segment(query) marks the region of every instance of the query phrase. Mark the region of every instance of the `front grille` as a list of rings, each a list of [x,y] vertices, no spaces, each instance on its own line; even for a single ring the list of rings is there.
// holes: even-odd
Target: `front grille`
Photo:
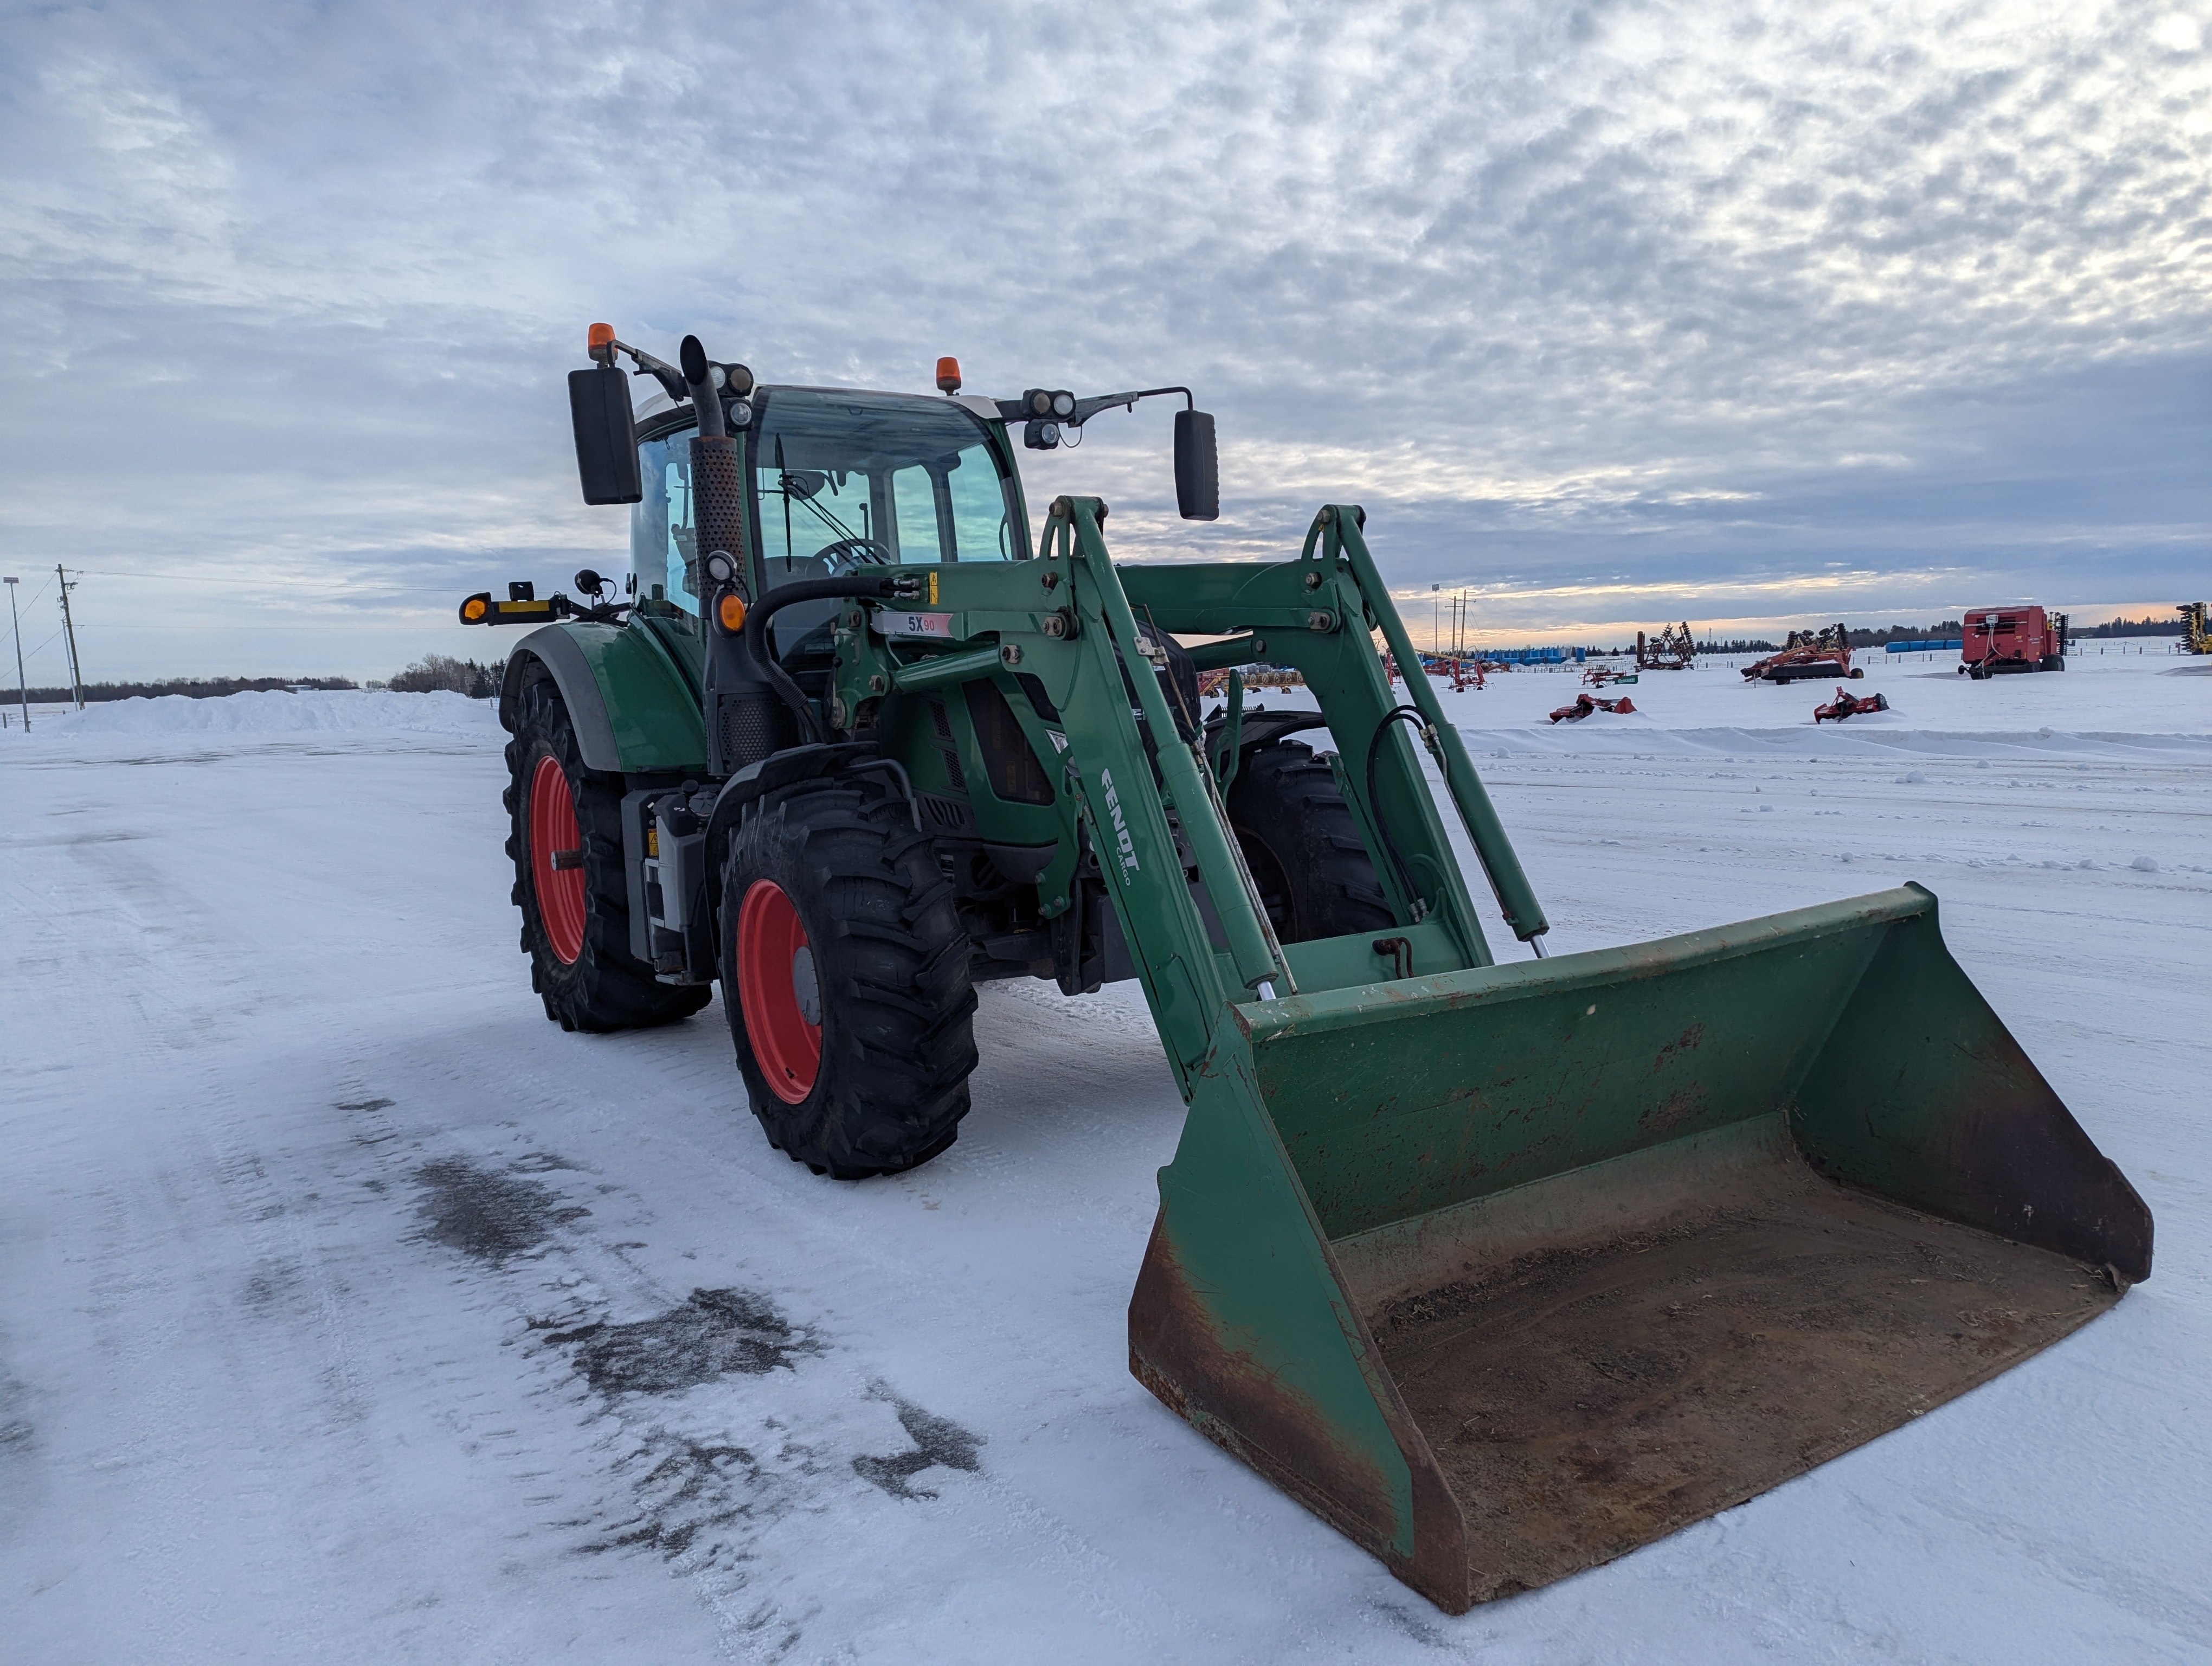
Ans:
[[[985,757],[991,791],[1003,801],[1038,806],[1051,805],[1055,797],[1049,776],[1029,742],[1008,702],[994,682],[981,679],[964,684],[964,696],[981,751]]]

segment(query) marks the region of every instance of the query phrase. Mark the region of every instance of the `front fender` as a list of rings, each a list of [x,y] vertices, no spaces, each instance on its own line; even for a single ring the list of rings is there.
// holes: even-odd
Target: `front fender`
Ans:
[[[571,718],[586,768],[608,773],[702,773],[707,762],[703,722],[696,696],[660,647],[633,626],[568,622],[544,627],[522,639],[509,655],[498,708],[502,726],[514,731],[515,702],[525,680],[538,668],[554,679]]]

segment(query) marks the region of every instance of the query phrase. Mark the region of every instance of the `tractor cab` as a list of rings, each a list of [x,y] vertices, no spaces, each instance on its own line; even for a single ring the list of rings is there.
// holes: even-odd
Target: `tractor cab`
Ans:
[[[761,587],[876,564],[1022,559],[1030,552],[1019,480],[1001,435],[962,402],[888,393],[792,387],[757,390],[749,447],[750,501]],[[633,508],[632,552],[641,582],[662,581],[668,599],[696,615],[699,610],[689,440],[697,427],[688,406],[646,414],[638,423],[641,499]]]
[[[876,567],[1027,559],[1030,546],[1020,482],[1001,429],[985,421],[964,400],[801,386],[755,389],[743,441],[750,594],[763,595],[787,584],[838,577]],[[698,429],[692,406],[665,404],[638,421],[639,499],[631,508],[631,559],[643,602],[696,620],[702,611],[697,505],[690,443]],[[827,669],[836,601],[824,598],[781,611],[771,627],[775,654],[801,680]]]

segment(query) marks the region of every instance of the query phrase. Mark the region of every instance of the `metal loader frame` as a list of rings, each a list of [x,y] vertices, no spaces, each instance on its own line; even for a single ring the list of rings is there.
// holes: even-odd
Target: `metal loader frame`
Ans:
[[[1411,744],[1410,727],[1430,751],[1514,935],[1537,943],[1547,924],[1462,745],[1424,677],[1395,707],[1370,629],[1404,663],[1418,663],[1364,539],[1357,507],[1324,507],[1295,562],[1113,565],[1095,498],[1053,504],[1038,561],[1010,569],[938,569],[929,594],[949,615],[944,648],[908,660],[849,617],[837,697],[1020,673],[1036,679],[1059,719],[1042,735],[1102,874],[1189,1114],[1130,1308],[1130,1368],[1169,1407],[1355,1539],[1446,1610],[1560,1577],[1763,1490],[1974,1384],[2093,1316],[2150,1268],[2148,1213],[2075,1123],[1942,947],[1933,896],[1917,886],[1638,947],[1495,964]],[[1584,1257],[1613,1253],[1623,1222],[1692,1238],[1751,1220],[1755,1254],[1798,1268],[1750,1304],[1812,1381],[1836,1371],[1826,1333],[1790,1329],[1826,1262],[1796,1262],[1778,1243],[1802,1219],[1825,1219],[1872,1268],[1906,1254],[1943,1267],[1954,1283],[2007,1278],[2039,1293],[2032,1318],[1957,1342],[1946,1283],[1931,1305],[1851,1292],[1910,1358],[1833,1405],[1816,1395],[1778,1414],[1786,1438],[1763,1445],[1727,1419],[1689,1421],[1670,1438],[1699,1462],[1631,1505],[1593,1495],[1529,1506],[1455,1447],[1443,1418],[1455,1403],[1401,1383],[1383,1336],[1423,1334],[1416,1310],[1499,1251],[1549,1241]],[[1221,638],[1192,652],[1200,670],[1265,659],[1301,672],[1339,749],[1337,769],[1399,922],[1391,934],[1276,944],[1218,808],[1235,745],[1182,741],[1163,679],[1144,673],[1139,617],[1160,632]],[[1073,906],[1073,864],[1056,860],[1038,879],[1041,913]],[[1484,1347],[1459,1338],[1447,1386],[1474,1372]]]

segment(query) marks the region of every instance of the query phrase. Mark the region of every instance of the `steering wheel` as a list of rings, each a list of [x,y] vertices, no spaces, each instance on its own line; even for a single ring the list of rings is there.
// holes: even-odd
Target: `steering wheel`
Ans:
[[[896,559],[890,547],[878,541],[866,537],[851,537],[837,540],[821,548],[815,553],[825,561],[833,574],[854,570],[866,564],[892,564]]]

